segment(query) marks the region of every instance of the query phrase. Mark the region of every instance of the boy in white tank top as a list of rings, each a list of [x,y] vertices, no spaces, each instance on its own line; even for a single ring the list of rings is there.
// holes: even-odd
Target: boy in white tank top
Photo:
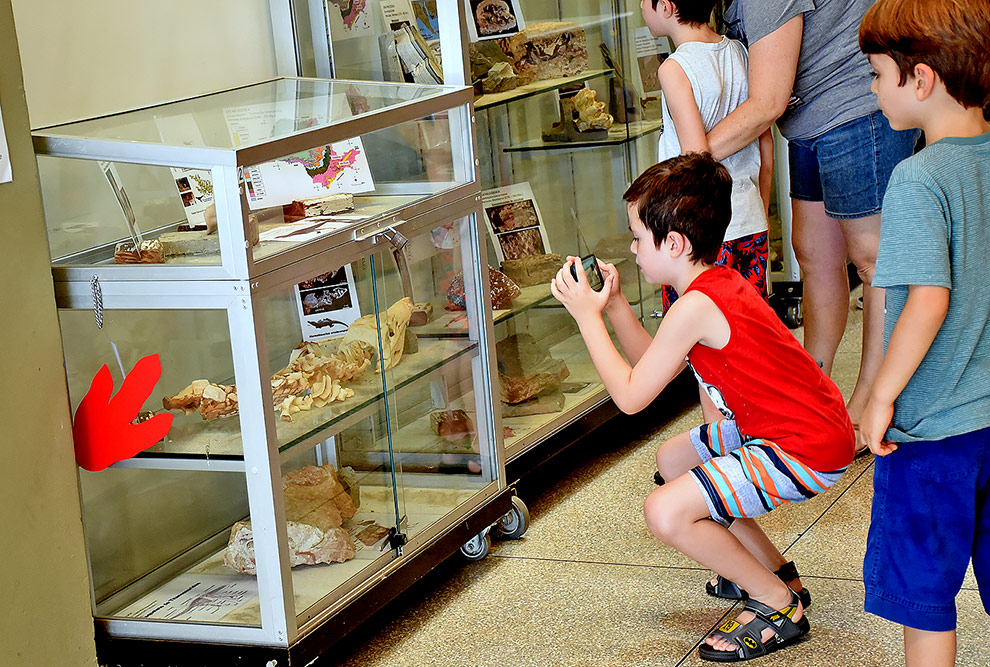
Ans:
[[[660,66],[658,73],[662,91],[663,130],[659,142],[659,161],[690,152],[710,152],[706,134],[748,97],[748,55],[742,43],[717,34],[709,25],[715,0],[642,0],[641,7],[645,22],[654,36],[668,36],[676,49]],[[722,161],[733,178],[732,216],[717,263],[735,268],[766,298],[767,292],[768,248],[767,219],[772,173],[772,139],[768,130],[764,136]],[[671,286],[662,286],[663,307],[665,312],[678,296]]]

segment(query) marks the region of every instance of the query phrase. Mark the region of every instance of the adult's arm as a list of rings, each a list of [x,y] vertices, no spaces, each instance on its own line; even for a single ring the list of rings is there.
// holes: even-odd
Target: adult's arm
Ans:
[[[793,91],[804,28],[803,14],[798,14],[772,32],[749,46],[749,97],[708,133],[708,143],[715,158],[721,160],[739,151],[762,135],[779,116],[785,111]]]

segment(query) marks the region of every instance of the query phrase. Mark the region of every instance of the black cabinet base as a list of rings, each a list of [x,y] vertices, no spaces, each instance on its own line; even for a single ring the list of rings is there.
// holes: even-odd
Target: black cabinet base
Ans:
[[[505,489],[417,553],[408,555],[405,563],[364,595],[308,631],[287,648],[108,637],[98,631],[96,641],[99,664],[106,667],[301,667],[309,664],[373,614],[428,573],[435,565],[458,551],[463,544],[499,519],[511,509],[511,491]]]

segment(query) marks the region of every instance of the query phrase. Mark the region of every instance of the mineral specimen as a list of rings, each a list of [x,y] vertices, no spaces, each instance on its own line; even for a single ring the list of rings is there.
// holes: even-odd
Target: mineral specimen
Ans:
[[[550,356],[548,348],[537,342],[531,334],[513,334],[498,342],[496,355],[499,374],[501,401],[515,405],[549,390],[559,388],[564,379],[569,376],[569,371],[563,361]]]
[[[406,330],[413,311],[413,304],[410,298],[406,297],[393,304],[383,315],[381,335],[384,359],[380,359],[376,371],[386,370],[398,364],[402,357]],[[350,327],[340,343],[342,347],[355,342],[362,342],[377,352],[379,344],[379,333],[375,314],[359,317]]]
[[[282,483],[289,544],[290,566],[347,561],[356,555],[356,547],[346,530],[341,528],[344,521],[354,516],[355,508],[348,490],[340,483],[332,464],[320,466],[306,466],[285,475]],[[238,571],[255,574],[255,561],[253,539],[250,522],[238,522],[233,526],[224,558],[225,564]]]
[[[164,263],[165,259],[164,251],[161,243],[157,239],[141,241],[136,249],[134,243],[130,242],[125,242],[117,243],[115,247],[114,258],[114,264],[157,263]]]
[[[492,306],[494,310],[508,308],[512,300],[522,294],[519,288],[509,277],[489,266],[489,274]],[[463,278],[463,274],[458,274],[452,281],[447,293],[449,310],[465,310],[466,306]]]
[[[548,284],[564,264],[561,254],[547,254],[523,256],[517,259],[507,259],[502,262],[501,267],[502,272],[521,287],[544,284]]]
[[[515,70],[525,82],[571,76],[584,71],[588,65],[588,55],[584,30],[575,24],[564,22],[545,22],[532,25],[512,36],[501,40],[502,49],[510,58]]]

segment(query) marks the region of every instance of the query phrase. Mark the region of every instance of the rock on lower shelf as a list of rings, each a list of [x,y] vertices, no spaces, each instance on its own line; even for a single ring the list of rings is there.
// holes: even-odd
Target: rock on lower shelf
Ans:
[[[540,394],[559,387],[565,378],[569,376],[569,371],[563,361],[550,356],[548,348],[537,342],[531,334],[513,334],[498,342],[496,353],[500,385],[500,398],[504,403],[517,404]]]

